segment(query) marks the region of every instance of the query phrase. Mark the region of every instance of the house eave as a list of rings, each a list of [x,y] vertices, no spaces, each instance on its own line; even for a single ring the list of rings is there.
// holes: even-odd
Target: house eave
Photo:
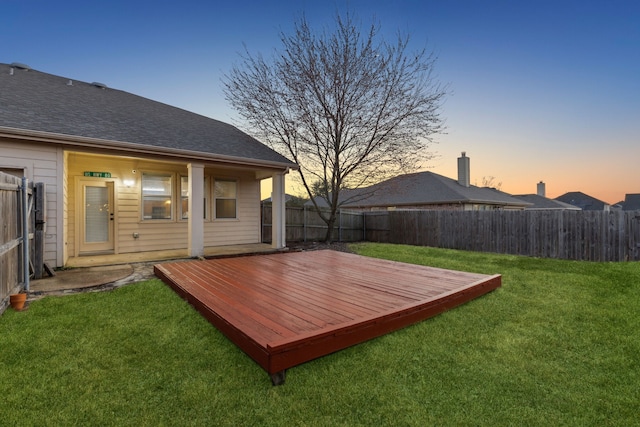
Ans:
[[[195,151],[145,145],[127,142],[102,139],[16,128],[0,126],[0,137],[59,144],[68,147],[116,151],[129,155],[149,155],[167,158],[195,161],[222,163],[230,165],[283,170],[296,170],[300,167],[295,163],[264,160],[200,152]]]

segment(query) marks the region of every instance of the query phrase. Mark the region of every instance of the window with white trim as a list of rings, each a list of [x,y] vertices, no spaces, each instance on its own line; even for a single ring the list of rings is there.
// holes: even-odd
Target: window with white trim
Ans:
[[[164,174],[142,173],[142,198],[143,220],[152,220],[157,219],[168,220],[172,219],[172,174]]]
[[[214,210],[216,219],[233,219],[237,218],[237,182],[233,180],[216,179],[214,183]]]

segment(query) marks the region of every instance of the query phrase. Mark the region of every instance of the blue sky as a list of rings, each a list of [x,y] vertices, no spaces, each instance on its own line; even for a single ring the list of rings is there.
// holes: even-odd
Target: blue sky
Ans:
[[[456,178],[456,159],[464,150],[471,159],[471,183],[481,184],[483,177],[493,176],[511,194],[535,193],[537,181],[545,181],[549,198],[571,191],[582,191],[612,204],[624,198],[624,193],[640,193],[640,2],[634,0],[570,1],[433,1],[425,0],[233,1],[84,1],[0,0],[0,63],[23,62],[40,71],[89,82],[94,81],[231,123],[236,116],[223,98],[220,79],[238,59],[244,43],[251,52],[268,54],[279,45],[278,32],[290,30],[293,23],[303,12],[314,27],[330,26],[337,11],[351,10],[366,27],[374,20],[380,24],[384,36],[392,41],[398,31],[411,35],[412,49],[428,48],[438,55],[436,70],[439,80],[451,90],[442,110],[448,129],[433,148],[439,157],[424,165],[431,171]]]

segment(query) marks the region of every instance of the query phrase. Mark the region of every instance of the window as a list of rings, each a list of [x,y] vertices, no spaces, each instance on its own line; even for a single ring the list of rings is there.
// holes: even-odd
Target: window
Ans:
[[[188,177],[182,176],[181,179],[181,219],[188,219],[188,202],[189,198],[188,185]]]
[[[216,180],[214,186],[214,203],[215,217],[216,219],[237,218],[237,185],[236,181],[228,180]]]
[[[188,177],[184,176],[181,176],[181,219],[188,219],[188,204],[189,199],[188,186]],[[204,195],[203,218],[206,219],[207,217],[207,196],[208,188],[207,183],[207,179],[205,176],[203,189]]]
[[[143,173],[142,178],[143,219],[172,219],[172,211],[171,207],[172,197],[172,179],[171,175],[153,174]]]

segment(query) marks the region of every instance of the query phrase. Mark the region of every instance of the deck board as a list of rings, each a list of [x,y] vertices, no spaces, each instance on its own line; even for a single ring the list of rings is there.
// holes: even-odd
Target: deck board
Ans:
[[[274,374],[310,360],[384,334],[428,318],[489,292],[501,285],[501,277],[433,268],[365,257],[328,250],[157,264],[154,272],[270,374]]]

